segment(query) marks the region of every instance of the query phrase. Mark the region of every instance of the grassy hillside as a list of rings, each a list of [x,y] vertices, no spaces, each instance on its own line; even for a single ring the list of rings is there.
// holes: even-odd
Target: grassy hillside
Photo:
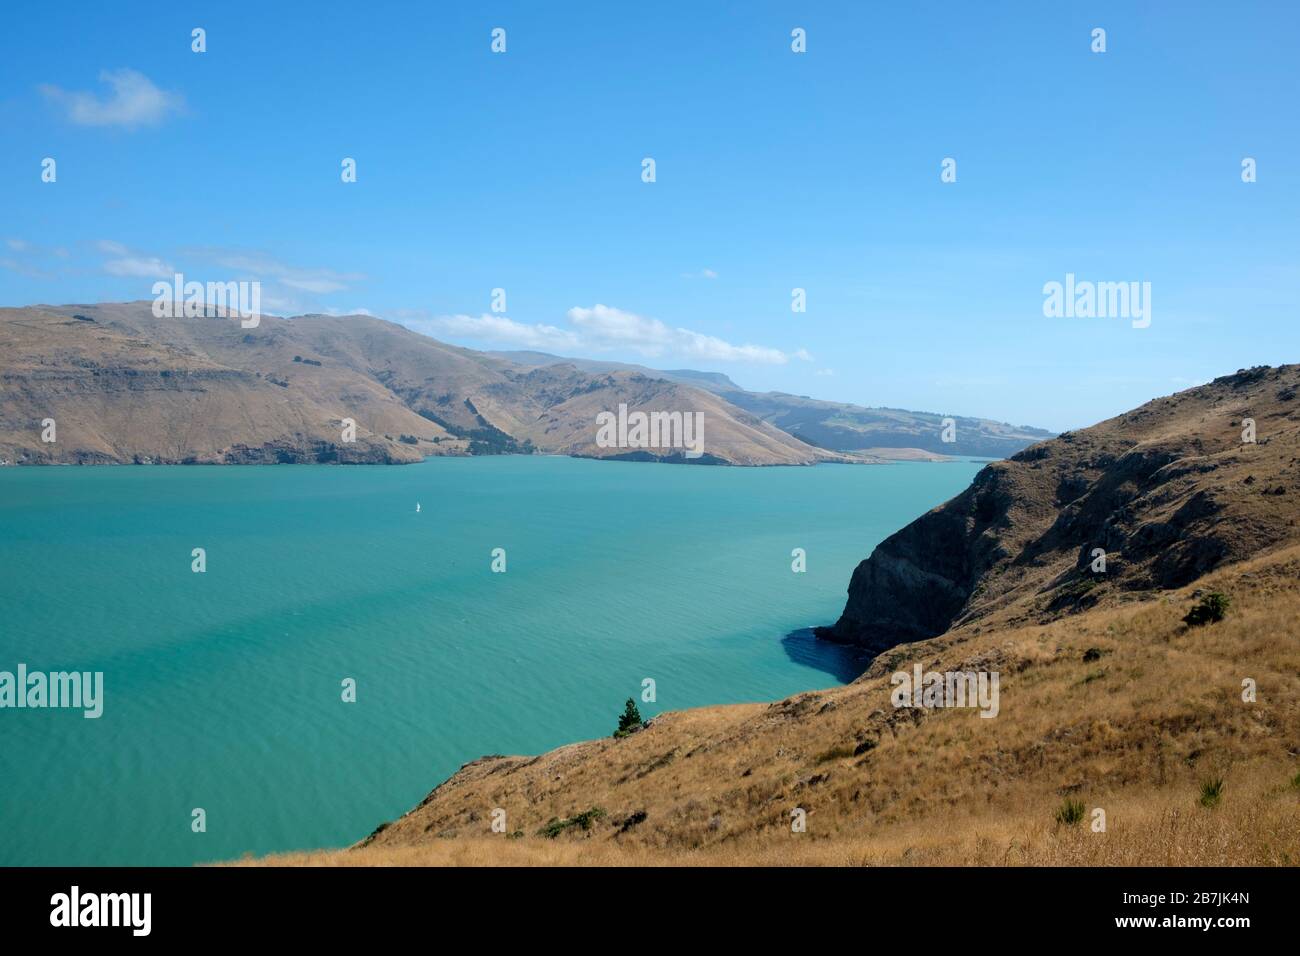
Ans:
[[[742,388],[724,374],[688,370],[653,370],[640,366],[597,360],[564,358],[535,351],[501,351],[490,355],[535,368],[567,363],[589,372],[635,371],[648,376],[704,389],[807,443],[833,451],[850,452],[894,460],[943,456],[1006,457],[1053,435],[1048,430],[953,414],[955,429],[952,442],[943,441],[944,420],[948,415],[825,401],[779,392],[753,392]]]
[[[399,863],[789,863],[1111,865],[1300,865],[1300,519],[1300,412],[1294,402],[1298,367],[1241,371],[987,467],[967,491],[889,539],[855,573],[849,600],[875,659],[850,686],[801,694],[782,701],[667,713],[629,736],[577,743],[536,757],[494,756],[471,761],[412,810],[351,849],[278,858],[274,862],[333,865]],[[975,708],[895,707],[893,675],[919,664],[925,671],[999,674],[998,713],[986,719]],[[1108,553],[1106,571],[1092,571],[1092,542]],[[1242,443],[1243,417],[1256,420],[1256,443]],[[909,642],[901,620],[934,633]],[[506,812],[506,834],[490,829],[497,809]],[[619,701],[591,701],[608,710],[613,732]],[[793,811],[805,813],[806,832],[792,832]]]
[[[370,316],[263,317],[257,328],[243,329],[237,319],[216,315],[179,319],[154,317],[148,302],[0,310],[0,463],[261,462],[408,462],[430,455],[545,452],[600,457],[628,455],[630,449],[599,447],[595,414],[626,404],[630,411],[700,412],[704,417],[704,461],[757,466],[874,459],[816,449],[703,389],[625,371],[590,373],[565,364],[536,369],[440,342]],[[680,448],[641,450],[637,457],[681,459]],[[51,417],[57,422],[57,442],[42,442],[42,422]],[[356,422],[356,442],[343,442],[343,420]]]
[[[1212,574],[1196,586],[1039,625],[978,633],[971,627],[897,649],[852,685],[773,702],[666,713],[632,736],[579,743],[536,757],[487,757],[469,764],[414,809],[353,849],[271,857],[263,863],[318,865],[459,864],[648,864],[1295,865],[1300,862],[1300,648],[1294,633],[1300,614],[1300,547],[1292,547]],[[1001,675],[999,715],[990,720],[968,709],[894,709],[889,674],[915,661],[933,670],[996,669]],[[1224,592],[1232,601],[1226,620],[1192,628],[1181,619],[1210,590]],[[587,830],[577,823],[548,838],[546,827],[596,810]],[[1084,819],[1072,825],[1056,819],[1071,799],[1082,803]],[[510,836],[490,832],[493,809],[505,808]],[[806,810],[807,832],[791,833],[790,810]],[[1245,677],[1258,684],[1256,703],[1241,701]],[[1096,808],[1105,810],[1106,832],[1091,829]],[[1218,802],[1202,797],[1216,779],[1223,782]]]
[[[881,542],[853,573],[843,616],[820,635],[880,651],[902,641],[933,636],[961,623],[983,621],[989,626],[1039,621],[1153,589],[1182,586],[1217,566],[1250,557],[1271,546],[1300,540],[1300,365],[1242,371],[1165,398],[1089,428],[1039,444],[982,470],[967,490]],[[1254,442],[1242,441],[1247,419],[1254,422]]]

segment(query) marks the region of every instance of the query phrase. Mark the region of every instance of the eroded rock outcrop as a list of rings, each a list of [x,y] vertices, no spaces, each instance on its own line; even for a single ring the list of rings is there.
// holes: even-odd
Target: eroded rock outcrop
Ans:
[[[1300,492],[1300,365],[1245,370],[1149,404],[1090,428],[1041,443],[982,470],[967,490],[886,539],[854,570],[844,611],[835,625],[817,629],[821,638],[880,651],[901,643],[932,637],[958,625],[994,617],[1011,621],[1042,620],[1137,590],[1180,587],[1226,562],[1241,559],[1297,537],[1295,495]],[[1253,421],[1255,442],[1249,442],[1249,421]]]

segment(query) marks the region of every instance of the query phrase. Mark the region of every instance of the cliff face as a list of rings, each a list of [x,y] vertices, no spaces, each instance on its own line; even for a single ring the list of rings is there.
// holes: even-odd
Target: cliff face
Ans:
[[[1299,536],[1287,508],[1300,492],[1300,401],[1300,365],[1246,370],[1154,402],[1090,428],[1041,443],[982,470],[967,490],[886,539],[853,572],[843,614],[833,626],[818,629],[819,637],[880,652],[897,644],[932,637],[954,627],[985,620],[1041,621],[1138,590],[1180,587],[1223,563],[1240,559]],[[1254,419],[1255,443],[1243,441],[1244,419]]]

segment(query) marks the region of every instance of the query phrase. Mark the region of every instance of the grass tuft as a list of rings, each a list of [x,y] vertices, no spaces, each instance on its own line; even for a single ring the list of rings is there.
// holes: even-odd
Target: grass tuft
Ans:
[[[1086,813],[1086,807],[1083,801],[1067,799],[1056,812],[1055,818],[1058,824],[1063,824],[1069,826],[1075,825],[1082,821]]]

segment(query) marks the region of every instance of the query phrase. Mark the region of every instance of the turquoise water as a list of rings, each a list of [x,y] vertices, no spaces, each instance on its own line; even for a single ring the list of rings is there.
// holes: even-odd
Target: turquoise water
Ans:
[[[413,466],[120,467],[0,469],[0,669],[104,671],[104,713],[97,721],[70,710],[0,709],[0,865],[181,864],[293,849],[346,845],[410,808],[462,763],[486,753],[531,753],[612,731],[624,700],[653,677],[658,699],[641,713],[718,703],[767,700],[852,678],[857,662],[794,631],[837,618],[852,569],[880,539],[969,484],[978,462],[756,469],[599,462],[551,457],[435,459]],[[807,574],[791,573],[791,549],[807,550]],[[507,573],[491,573],[491,551],[506,548]],[[191,550],[206,548],[207,573],[191,572]],[[191,810],[206,810],[207,833],[191,833]],[[356,703],[340,700],[345,676],[357,681]]]

